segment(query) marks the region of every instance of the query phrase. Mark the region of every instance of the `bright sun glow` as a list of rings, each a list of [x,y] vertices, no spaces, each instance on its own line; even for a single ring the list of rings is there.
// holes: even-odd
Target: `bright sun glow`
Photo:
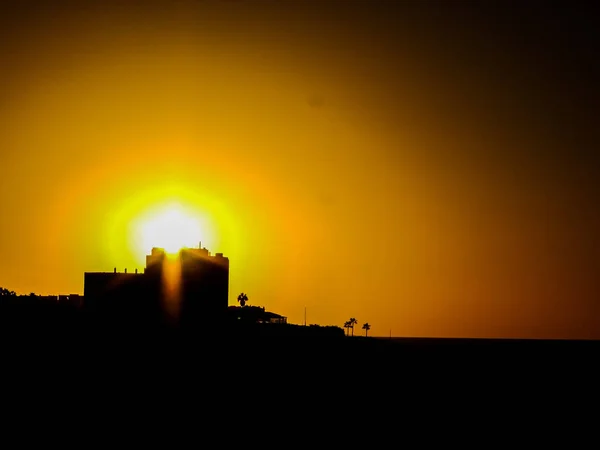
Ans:
[[[139,244],[145,252],[149,252],[152,247],[160,247],[165,249],[169,253],[176,253],[181,249],[185,247],[197,247],[202,238],[203,229],[202,222],[199,217],[195,217],[178,204],[171,204],[151,212],[141,219],[137,228]]]

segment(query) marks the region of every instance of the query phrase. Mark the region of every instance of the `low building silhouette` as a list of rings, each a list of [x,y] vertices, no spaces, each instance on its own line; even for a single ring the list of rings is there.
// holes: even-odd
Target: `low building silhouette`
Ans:
[[[228,311],[229,320],[242,320],[246,322],[257,323],[287,324],[287,317],[280,315],[276,313],[267,311],[264,307],[254,306],[249,305],[244,307],[234,306],[229,306]]]
[[[112,321],[122,320],[140,322],[173,321],[180,325],[196,325],[208,323],[226,315],[228,304],[229,274],[229,259],[221,253],[211,254],[207,249],[200,246],[199,248],[184,248],[175,255],[170,255],[162,248],[153,248],[150,254],[146,256],[146,266],[143,272],[117,272],[116,268],[111,272],[85,272],[84,277],[84,295],[83,307],[85,311]]]

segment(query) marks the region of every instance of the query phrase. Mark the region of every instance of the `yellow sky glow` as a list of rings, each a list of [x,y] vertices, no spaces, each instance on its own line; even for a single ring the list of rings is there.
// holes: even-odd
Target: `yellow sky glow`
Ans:
[[[0,286],[22,293],[55,294],[83,293],[83,272],[143,269],[151,247],[202,247],[230,258],[229,304],[234,305],[240,292],[247,292],[250,303],[287,316],[290,323],[308,323],[341,325],[351,317],[372,324],[370,335],[505,337],[600,337],[597,178],[593,161],[586,161],[581,150],[595,148],[575,126],[578,109],[566,101],[579,84],[552,86],[548,74],[576,73],[554,67],[563,59],[552,55],[543,71],[526,65],[547,53],[521,50],[543,39],[513,39],[522,53],[496,50],[468,33],[488,28],[428,23],[406,2],[383,2],[375,9],[370,2],[271,2],[245,1],[104,2],[82,8],[23,8],[22,18],[0,17],[4,62],[0,77]],[[514,35],[493,34],[493,40]]]

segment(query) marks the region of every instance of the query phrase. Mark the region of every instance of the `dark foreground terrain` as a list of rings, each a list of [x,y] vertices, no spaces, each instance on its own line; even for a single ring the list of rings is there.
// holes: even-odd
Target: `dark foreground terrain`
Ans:
[[[176,430],[175,436],[190,434],[194,440],[207,433],[213,439],[241,439],[244,443],[257,438],[290,441],[308,431],[316,439],[331,439],[330,446],[344,436],[362,435],[371,442],[393,442],[413,429],[408,420],[428,429],[417,433],[422,437],[444,438],[434,423],[472,428],[493,425],[496,431],[484,436],[487,443],[513,434],[543,417],[573,417],[596,405],[600,372],[596,369],[600,343],[591,341],[543,341],[439,339],[392,339],[349,337],[333,331],[275,325],[212,324],[195,330],[80,320],[52,321],[45,318],[2,316],[2,321],[2,397],[4,409],[14,417],[33,417],[83,423],[93,431],[83,437],[90,442],[111,435],[111,442],[120,442],[121,428],[141,439],[152,441],[157,430]],[[248,420],[253,426],[240,431]],[[232,431],[225,431],[225,424],[232,424]]]
[[[273,324],[255,324],[210,319],[189,327],[174,326],[160,320],[88,315],[70,307],[19,304],[0,307],[0,383],[3,411],[15,426],[5,420],[3,431],[18,431],[19,439],[40,439],[49,446],[52,434],[62,441],[72,438],[80,445],[92,446],[104,441],[111,445],[151,443],[155,448],[156,435],[166,431],[168,438],[162,445],[174,445],[173,439],[185,439],[185,443],[219,443],[224,446],[272,443],[279,446],[348,445],[382,447],[409,445],[416,437],[417,442],[448,443],[468,437],[479,447],[489,447],[504,441],[509,445],[539,446],[540,435],[554,438],[556,432],[565,432],[570,423],[577,423],[578,433],[568,432],[570,443],[583,429],[595,430],[600,378],[598,367],[600,341],[557,341],[346,337],[339,327],[308,327]],[[40,424],[51,424],[51,434],[40,432]],[[534,436],[529,442],[522,441],[523,430]]]
[[[581,380],[595,372],[600,351],[600,341],[485,339],[346,337],[338,327],[303,327],[298,325],[210,323],[191,329],[160,325],[144,325],[110,321],[74,320],[58,322],[20,317],[11,319],[4,316],[1,330],[5,357],[22,358],[24,363],[56,364],[58,368],[71,364],[92,364],[133,370],[151,366],[155,372],[178,369],[231,373],[243,373],[245,378],[267,374],[279,373],[288,377],[305,372],[309,377],[316,374],[344,379],[358,377],[363,379],[378,378],[379,382],[404,376],[436,376],[443,372],[446,378],[488,373],[500,376],[519,377],[534,373],[545,379],[575,375]]]
[[[334,327],[308,327],[273,324],[242,324],[230,321],[209,321],[185,329],[162,323],[93,318],[70,310],[36,310],[3,311],[0,320],[3,377],[6,395],[19,395],[39,388],[69,395],[130,395],[144,393],[150,398],[160,392],[172,398],[182,399],[199,395],[258,405],[280,402],[288,408],[297,402],[316,402],[340,407],[370,403],[399,405],[410,400],[438,402],[443,395],[488,399],[521,398],[534,395],[556,402],[562,392],[569,398],[590,400],[598,392],[600,341],[554,341],[514,340],[345,337],[341,329]],[[17,390],[15,386],[28,386],[25,390]]]

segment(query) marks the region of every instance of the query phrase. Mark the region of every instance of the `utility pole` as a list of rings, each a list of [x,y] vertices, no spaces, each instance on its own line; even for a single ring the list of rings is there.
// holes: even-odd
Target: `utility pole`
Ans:
[[[308,325],[307,324],[306,319],[306,307],[305,305],[304,312],[304,326]]]

